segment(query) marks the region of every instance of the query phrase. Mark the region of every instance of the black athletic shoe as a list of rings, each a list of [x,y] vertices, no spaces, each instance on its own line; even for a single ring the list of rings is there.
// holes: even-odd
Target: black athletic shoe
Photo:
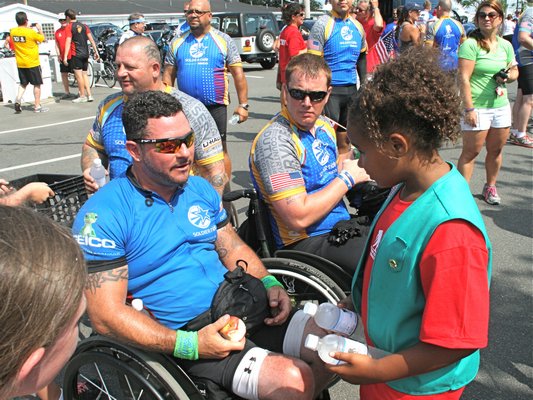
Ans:
[[[15,113],[18,114],[22,112],[21,104],[16,102],[15,105]]]

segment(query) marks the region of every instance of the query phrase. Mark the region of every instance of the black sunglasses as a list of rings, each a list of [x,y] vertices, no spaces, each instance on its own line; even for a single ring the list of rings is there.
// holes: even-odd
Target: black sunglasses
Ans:
[[[192,130],[184,137],[174,138],[152,139],[134,139],[133,141],[140,144],[155,144],[156,152],[166,154],[174,154],[180,149],[182,144],[185,144],[187,148],[193,144],[194,140],[194,133]]]
[[[288,88],[288,91],[291,97],[296,100],[300,100],[300,101],[304,100],[307,95],[311,101],[312,102],[319,102],[323,100],[327,95],[327,91],[313,91],[309,92],[298,89],[292,89]]]
[[[212,12],[209,10],[204,11],[200,10],[190,9],[186,11],[185,10],[185,15],[189,16],[194,14],[200,16],[202,16],[206,14]]]
[[[487,15],[491,21],[492,20],[495,19],[498,15],[498,13],[494,12],[484,13],[486,12],[479,12],[478,16],[482,19],[486,19]]]

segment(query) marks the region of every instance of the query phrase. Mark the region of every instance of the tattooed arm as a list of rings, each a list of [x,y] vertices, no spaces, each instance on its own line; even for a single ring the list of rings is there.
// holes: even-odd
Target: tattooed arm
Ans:
[[[169,353],[173,352],[176,339],[176,332],[162,325],[145,313],[137,311],[126,304],[128,277],[128,265],[111,270],[89,274],[86,287],[87,307],[93,328],[99,333],[133,345],[153,351]]]
[[[205,179],[209,181],[214,188],[219,194],[221,198],[224,192],[224,187],[228,181],[228,177],[225,171],[224,160],[221,160],[204,166],[200,165],[195,165],[200,175]]]
[[[217,231],[217,238],[215,246],[221,260],[228,270],[233,270],[238,265],[246,269],[246,272],[255,277],[260,279],[270,274],[269,273],[253,250],[240,238],[231,224],[227,224]],[[268,296],[273,318],[267,318],[264,322],[268,325],[278,325],[283,323],[287,318],[291,310],[291,304],[288,296],[284,289],[278,286],[274,286],[267,291]],[[246,261],[245,265],[242,261]]]

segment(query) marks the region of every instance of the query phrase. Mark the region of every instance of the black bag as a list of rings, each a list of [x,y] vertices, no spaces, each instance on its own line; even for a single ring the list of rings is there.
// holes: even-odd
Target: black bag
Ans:
[[[265,287],[262,281],[246,273],[242,267],[238,266],[232,271],[228,271],[224,276],[225,280],[221,283],[214,296],[210,309],[201,314],[189,322],[185,327],[186,330],[196,331],[215,321],[225,314],[239,317],[245,323],[247,331],[247,336],[257,331],[263,324],[264,319],[269,316],[269,305]],[[238,261],[245,263],[243,260]]]

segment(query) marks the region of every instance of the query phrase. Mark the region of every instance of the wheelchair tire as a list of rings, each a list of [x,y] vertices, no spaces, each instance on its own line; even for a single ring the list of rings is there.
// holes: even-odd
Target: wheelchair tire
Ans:
[[[328,302],[336,304],[347,295],[340,286],[332,279],[322,271],[308,264],[295,260],[283,258],[263,258],[261,260],[269,272],[277,278],[285,287],[291,299],[293,306],[298,307],[302,306],[306,302],[312,301],[317,303]]]
[[[136,398],[164,400],[204,400],[204,398],[183,371],[165,356],[140,350],[122,345],[102,336],[95,336],[81,342],[75,354],[66,366],[63,381],[64,399],[69,400],[78,400],[90,398],[95,400]]]

